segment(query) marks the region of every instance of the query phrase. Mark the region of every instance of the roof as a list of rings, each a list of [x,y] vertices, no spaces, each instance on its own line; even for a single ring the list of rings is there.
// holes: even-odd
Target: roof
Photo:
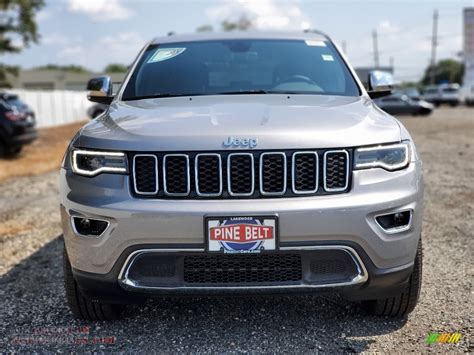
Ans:
[[[182,42],[207,41],[216,40],[227,40],[250,39],[270,39],[293,40],[330,40],[328,36],[321,32],[317,31],[305,32],[207,32],[187,34],[176,34],[164,37],[158,37],[151,41],[151,44],[173,43]]]

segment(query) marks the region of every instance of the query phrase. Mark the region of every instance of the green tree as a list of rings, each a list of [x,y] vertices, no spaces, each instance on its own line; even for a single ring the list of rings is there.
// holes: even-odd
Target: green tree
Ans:
[[[128,70],[128,66],[123,64],[115,63],[111,63],[106,66],[104,70],[105,73],[126,73]]]
[[[431,77],[432,69],[435,73],[435,83],[438,84],[442,82],[455,83],[461,84],[464,70],[464,67],[462,63],[454,59],[445,59],[439,61],[434,68],[431,65],[426,68],[424,75],[421,81],[422,85],[429,85]]]
[[[246,31],[252,28],[253,24],[251,20],[245,15],[241,15],[239,19],[236,21],[225,20],[221,23],[221,27],[223,31],[227,32],[236,31]]]
[[[28,47],[32,43],[37,43],[39,39],[37,25],[35,19],[35,15],[44,5],[44,0],[0,0],[0,57],[6,53],[19,53],[24,47]],[[18,68],[0,64],[0,86],[9,86],[5,74],[10,73],[14,74]]]
[[[212,32],[213,30],[213,26],[211,25],[202,25],[197,28],[196,27],[196,32]]]

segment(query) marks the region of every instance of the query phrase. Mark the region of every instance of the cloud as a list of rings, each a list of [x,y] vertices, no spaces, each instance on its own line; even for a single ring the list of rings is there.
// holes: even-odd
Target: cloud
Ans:
[[[82,40],[79,38],[69,40],[67,44],[57,43],[62,48],[55,54],[58,59],[58,64],[73,64],[82,65],[88,68],[99,72],[103,70],[107,64],[114,63],[122,63],[126,65],[131,64],[138,53],[147,42],[141,35],[135,32],[124,32],[114,35],[106,35],[92,41]],[[58,35],[52,35],[49,40],[53,41],[62,42],[62,38]]]
[[[120,0],[68,0],[68,10],[71,12],[84,14],[94,20],[97,21],[122,20],[131,17],[133,14],[132,10],[126,7],[121,4]]]
[[[271,0],[238,0],[234,2],[225,2],[213,6],[206,9],[206,14],[209,19],[214,22],[221,22],[225,20],[236,20],[242,15],[247,16],[252,22],[257,30],[299,30],[309,28],[311,24],[308,18],[302,12],[296,1],[288,1],[284,3]]]
[[[61,50],[56,55],[60,58],[65,58],[67,59],[72,58],[76,58],[80,56],[84,55],[85,52],[83,47],[79,45],[75,45],[77,46],[66,47]]]
[[[384,20],[378,24],[377,29],[380,34],[387,35],[392,35],[400,32],[400,31],[399,27],[398,27],[387,20]]]

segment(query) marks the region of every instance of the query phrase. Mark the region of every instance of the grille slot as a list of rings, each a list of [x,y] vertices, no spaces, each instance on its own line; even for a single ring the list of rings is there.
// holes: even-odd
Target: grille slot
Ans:
[[[143,195],[155,195],[158,191],[158,160],[155,155],[147,154],[134,155],[133,162],[134,188],[136,193]]]
[[[188,155],[182,154],[169,154],[164,156],[163,161],[163,176],[164,190],[165,194],[172,196],[187,196],[190,192],[189,160]]]
[[[198,196],[218,196],[222,194],[222,167],[221,156],[218,154],[197,154],[195,160],[195,170],[196,192]]]
[[[349,181],[348,177],[349,175],[349,155],[347,151],[343,150],[336,150],[334,151],[329,151],[325,152],[324,157],[324,188],[326,191],[330,191],[334,192],[339,191],[343,191],[347,189]]]
[[[186,256],[184,260],[184,282],[188,284],[213,284],[222,285],[236,284],[240,285],[245,284],[270,284],[276,282],[297,282],[301,280],[302,276],[302,269],[301,256],[297,254],[288,254],[284,254],[220,255],[196,255]]]
[[[251,196],[254,192],[254,179],[255,181],[254,162],[253,155],[249,153],[233,153],[228,156],[227,168],[228,182],[228,191],[231,196]]]
[[[319,161],[317,152],[297,152],[293,154],[292,171],[292,186],[294,194],[307,194],[314,193],[318,190],[319,182]]]
[[[260,191],[262,195],[283,195],[286,191],[287,170],[286,165],[286,157],[285,153],[262,153],[260,156]]]

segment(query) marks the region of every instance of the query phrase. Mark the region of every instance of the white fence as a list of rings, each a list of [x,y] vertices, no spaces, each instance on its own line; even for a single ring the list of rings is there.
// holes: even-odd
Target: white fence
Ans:
[[[64,90],[58,91],[50,91],[14,89],[8,91],[19,95],[20,99],[30,106],[36,114],[37,123],[38,127],[46,127],[60,125],[82,120],[87,119],[87,109],[94,104],[89,102],[86,97],[86,92],[78,91],[68,91]]]

